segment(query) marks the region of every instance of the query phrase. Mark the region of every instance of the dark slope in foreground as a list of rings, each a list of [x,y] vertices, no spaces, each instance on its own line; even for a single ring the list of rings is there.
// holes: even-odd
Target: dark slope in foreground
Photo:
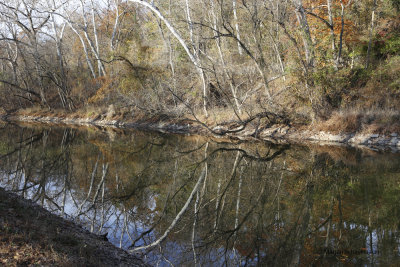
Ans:
[[[122,250],[114,246],[100,237],[85,230],[76,225],[72,222],[68,221],[53,214],[41,207],[13,193],[7,192],[2,188],[0,188],[0,265],[9,266],[29,266],[37,264],[47,266],[147,266],[141,259]]]

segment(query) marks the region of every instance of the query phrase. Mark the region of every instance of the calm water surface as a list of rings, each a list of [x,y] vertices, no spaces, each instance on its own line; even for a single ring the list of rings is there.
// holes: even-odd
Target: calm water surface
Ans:
[[[1,125],[0,130],[0,185],[42,205],[51,211],[80,224],[95,233],[105,234],[113,244],[144,256],[152,265],[169,266],[237,266],[241,265],[284,266],[296,264],[307,265],[314,264],[345,265],[400,264],[400,154],[366,151],[336,147],[279,146],[261,142],[253,143],[230,144],[199,137],[192,137],[133,131],[63,128],[35,126]]]

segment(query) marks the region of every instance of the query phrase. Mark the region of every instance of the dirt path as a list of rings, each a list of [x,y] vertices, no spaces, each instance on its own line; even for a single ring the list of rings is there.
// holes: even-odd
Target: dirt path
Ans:
[[[34,266],[38,265],[43,266],[147,266],[144,261],[114,246],[100,237],[85,230],[75,224],[49,212],[43,208],[13,193],[7,192],[2,188],[0,188],[0,266]]]

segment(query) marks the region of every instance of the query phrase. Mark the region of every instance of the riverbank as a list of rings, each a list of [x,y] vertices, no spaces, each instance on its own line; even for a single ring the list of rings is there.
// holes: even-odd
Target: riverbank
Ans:
[[[102,237],[89,232],[83,229],[75,224],[49,212],[40,206],[13,193],[8,192],[0,187],[0,265],[5,266],[122,266],[146,266],[145,262],[134,255],[129,254],[125,251],[114,246]]]
[[[312,142],[321,144],[354,146],[377,150],[389,150],[395,152],[400,152],[400,133],[398,125],[393,126],[381,125],[371,125],[355,127],[349,127],[348,118],[335,118],[335,123],[328,121],[312,125],[281,123],[271,123],[271,119],[265,119],[269,116],[255,116],[242,123],[236,121],[210,122],[204,122],[190,118],[178,118],[165,114],[155,114],[148,116],[142,114],[136,117],[131,115],[127,116],[115,111],[113,107],[109,108],[102,113],[86,114],[79,112],[67,114],[66,113],[37,111],[33,112],[20,112],[1,116],[1,120],[6,121],[36,122],[57,124],[94,126],[103,127],[143,129],[169,133],[188,134],[194,134],[243,140],[265,140],[281,144],[292,143],[300,144]],[[357,120],[355,124],[361,124]]]

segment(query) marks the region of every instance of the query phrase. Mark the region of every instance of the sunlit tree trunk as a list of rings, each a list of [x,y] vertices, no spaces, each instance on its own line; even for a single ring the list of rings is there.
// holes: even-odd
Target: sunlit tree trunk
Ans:
[[[239,26],[238,22],[237,11],[236,0],[233,0],[232,4],[233,6],[233,13],[235,22],[236,36],[239,42],[237,42],[238,47],[238,51],[241,56],[242,54],[242,48],[240,44],[241,39],[240,34]]]
[[[118,39],[116,39],[119,22],[119,20],[123,12],[121,13],[120,14],[119,3],[120,5],[119,0],[114,0],[115,8],[115,19],[113,27],[113,29],[110,41],[110,47],[112,51],[114,51],[118,43]]]
[[[334,25],[332,9],[332,0],[327,0],[328,19],[330,25],[331,41],[331,46],[333,58],[336,69],[337,69],[338,65],[337,55],[336,46],[336,39],[334,29]]]
[[[369,34],[369,38],[368,47],[367,51],[365,68],[368,68],[370,63],[370,57],[372,44],[373,36],[375,25],[375,15],[377,4],[377,0],[374,0],[371,16],[371,24]]]
[[[70,21],[69,19],[66,21],[75,34],[77,35],[82,45],[85,55],[87,63],[93,78],[96,78],[96,74],[93,67],[92,63],[90,59],[87,47],[85,42],[83,38],[76,28],[73,25]]]
[[[194,55],[190,50],[190,49],[184,40],[181,36],[177,31],[164,16],[155,6],[145,1],[141,0],[127,0],[131,2],[137,3],[148,8],[162,20],[165,24],[174,37],[176,38],[189,57],[189,58],[195,66],[201,80],[203,88],[203,107],[204,113],[208,118],[207,103],[207,88],[206,81],[204,75],[204,71],[197,56]]]
[[[199,64],[200,64],[200,60],[199,55],[198,48],[195,43],[193,35],[193,25],[191,17],[190,12],[189,0],[185,0],[186,6],[186,14],[189,31],[191,45],[193,49],[193,56],[197,59],[198,63]],[[207,107],[207,100],[208,98],[206,82],[206,78],[204,70],[200,65],[199,72],[200,70],[200,77],[202,82],[203,88],[203,109],[205,113],[206,116],[208,116]]]
[[[228,73],[228,69],[226,65],[221,46],[222,46],[222,42],[220,38],[215,37],[215,42],[217,46],[218,52],[221,62],[223,71],[228,81],[231,91],[232,95],[234,99],[235,106],[240,116],[242,112],[241,108],[237,94],[237,87],[235,87],[232,81],[232,79],[231,74]],[[218,23],[216,13],[214,9],[215,8],[213,3],[211,1],[211,5],[212,19],[214,24],[214,28],[218,30]],[[238,43],[238,44],[240,48],[240,44]]]
[[[312,70],[314,66],[315,57],[314,46],[311,35],[307,17],[303,4],[303,0],[293,0],[296,9],[296,13],[297,19],[300,25],[301,32],[304,48],[308,71]]]
[[[36,79],[38,83],[39,91],[41,102],[41,104],[47,106],[49,109],[50,107],[46,99],[45,92],[45,87],[43,81],[44,74],[42,72],[41,60],[41,56],[39,52],[39,47],[38,32],[47,22],[49,18],[45,18],[39,25],[34,25],[34,17],[35,7],[26,2],[26,0],[22,0],[22,5],[25,10],[23,11],[18,11],[23,14],[24,14],[25,18],[28,23],[28,27],[23,24],[26,21],[20,21],[17,13],[15,13],[16,19],[17,24],[22,28],[20,29],[27,34],[32,52],[35,69],[36,75]]]
[[[64,108],[68,108],[72,111],[72,103],[69,102],[68,97],[67,97],[69,92],[67,82],[67,77],[64,66],[64,61],[62,49],[62,41],[66,23],[63,24],[60,34],[58,31],[55,20],[54,15],[55,14],[51,14],[51,21],[54,34],[54,36],[56,43],[57,56],[61,74],[60,80],[61,79],[60,85],[57,85],[59,96],[62,104]],[[53,3],[54,5],[54,0]]]
[[[91,14],[93,27],[93,31],[95,40],[95,47],[96,53],[100,58],[100,52],[98,39],[98,35],[96,23],[95,18],[95,9],[93,0],[91,0]],[[98,58],[98,69],[99,73],[103,73],[103,75],[107,75],[106,74],[104,70],[104,66],[102,62]]]
[[[96,49],[93,43],[93,42],[89,36],[88,31],[89,30],[88,28],[89,26],[86,18],[86,14],[83,0],[80,1],[81,4],[81,8],[82,16],[84,23],[83,32],[86,39],[92,52],[96,59],[98,65],[99,71],[99,76],[103,76],[107,74],[106,73],[104,66]],[[95,35],[95,39],[97,39],[97,32],[95,32],[94,35]],[[94,11],[92,11],[93,13],[94,15]]]
[[[345,5],[343,1],[344,0],[340,0],[341,10],[341,28],[339,40],[339,44],[337,60],[338,64],[341,64],[342,59],[343,41],[344,28],[345,28],[344,14],[345,8],[349,6],[351,4],[352,0],[349,0],[347,4]]]

